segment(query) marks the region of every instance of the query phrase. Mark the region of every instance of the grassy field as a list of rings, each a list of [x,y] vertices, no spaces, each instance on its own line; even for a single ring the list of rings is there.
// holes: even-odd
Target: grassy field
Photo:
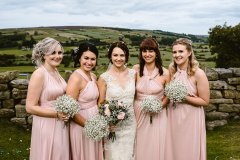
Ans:
[[[207,131],[207,154],[208,160],[240,160],[240,134],[239,136],[240,130],[240,121],[232,121],[227,125],[223,127],[218,128],[213,131]],[[31,131],[22,128],[14,125],[6,120],[0,119],[0,136],[1,134],[0,143],[0,159],[5,160],[28,160],[30,148],[30,143]]]

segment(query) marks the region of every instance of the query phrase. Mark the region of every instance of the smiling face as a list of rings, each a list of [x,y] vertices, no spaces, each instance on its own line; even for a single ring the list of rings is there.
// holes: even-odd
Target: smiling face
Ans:
[[[173,46],[172,51],[173,59],[176,64],[182,69],[186,69],[188,65],[189,59],[190,54],[191,56],[191,52],[188,51],[185,45],[179,44],[177,44]]]
[[[124,52],[121,48],[117,47],[115,47],[112,52],[111,57],[112,62],[115,67],[119,68],[123,67],[126,61],[126,57]]]
[[[79,60],[80,64],[80,68],[84,71],[89,72],[96,66],[97,58],[95,54],[93,52],[89,51],[87,51],[83,52],[83,53]]]
[[[59,45],[57,45],[57,46],[53,52],[52,53],[48,53],[45,55],[44,56],[44,61],[45,65],[48,65],[52,67],[56,67],[60,65],[61,61],[62,61],[63,55],[62,47]]]
[[[156,52],[154,50],[150,49],[149,50],[147,49],[142,51],[142,56],[146,64],[147,63],[148,64],[155,63],[156,56]]]

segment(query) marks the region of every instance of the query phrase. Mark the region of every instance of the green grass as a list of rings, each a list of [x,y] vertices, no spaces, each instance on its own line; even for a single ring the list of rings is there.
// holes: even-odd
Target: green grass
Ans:
[[[240,134],[239,136],[240,130],[240,121],[231,121],[228,125],[221,127],[217,128],[213,131],[207,131],[207,154],[208,160],[240,160]],[[27,160],[29,156],[29,152],[31,132],[23,128],[17,126],[4,119],[0,119],[0,136],[1,134],[0,143],[0,159],[9,160],[21,160],[25,159]]]
[[[208,160],[239,160],[240,158],[240,121],[233,121],[228,124],[228,125],[218,128],[217,128],[213,131],[208,131],[207,134],[207,148]]]
[[[1,134],[0,143],[0,159],[5,160],[25,160],[29,159],[30,145],[30,140],[31,132],[21,127],[14,125],[8,121],[4,119],[0,119],[0,136]]]

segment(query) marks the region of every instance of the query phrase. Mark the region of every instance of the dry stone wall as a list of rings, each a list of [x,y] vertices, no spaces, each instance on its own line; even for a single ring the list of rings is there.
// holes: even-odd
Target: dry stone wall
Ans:
[[[206,73],[209,81],[210,89],[210,103],[205,109],[206,121],[206,125],[208,130],[212,130],[216,127],[226,125],[229,119],[240,119],[240,68],[231,68],[227,69],[221,68],[213,68],[211,69],[206,69]],[[28,83],[28,80],[24,79],[18,79],[19,73],[18,71],[9,71],[0,73],[0,118],[5,118],[9,119],[14,123],[18,124],[25,127],[31,126],[32,122],[32,116],[26,112],[25,106]],[[68,77],[70,73],[66,72],[66,77]]]

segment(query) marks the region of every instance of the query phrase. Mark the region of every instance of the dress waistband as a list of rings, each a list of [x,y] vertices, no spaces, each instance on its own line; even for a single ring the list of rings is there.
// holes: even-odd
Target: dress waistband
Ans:
[[[97,100],[93,100],[95,101],[85,102],[78,102],[80,107],[80,110],[84,110],[97,106]]]

